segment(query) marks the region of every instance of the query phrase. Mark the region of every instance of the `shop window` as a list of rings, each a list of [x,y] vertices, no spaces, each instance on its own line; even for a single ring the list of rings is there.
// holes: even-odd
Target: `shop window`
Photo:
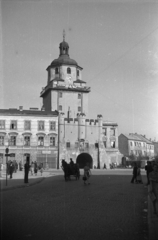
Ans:
[[[39,121],[38,124],[38,130],[41,131],[39,130],[44,130],[44,121]]]
[[[55,137],[50,137],[50,146],[55,146],[56,141],[54,140],[56,140]]]
[[[30,136],[25,136],[24,139],[24,146],[30,146]]]
[[[0,120],[0,129],[5,129],[5,120]]]
[[[39,136],[38,139],[38,146],[44,146],[44,137],[43,136]]]
[[[27,130],[31,130],[31,121],[25,121],[24,124],[24,129]]]
[[[16,136],[11,136],[10,138],[9,145],[12,146],[16,146]]]
[[[0,146],[4,146],[4,136],[0,136]]]
[[[50,121],[50,130],[55,131],[56,129],[56,122],[54,121]]]
[[[17,128],[17,121],[16,120],[12,120],[10,124],[10,129],[12,130],[16,130]]]

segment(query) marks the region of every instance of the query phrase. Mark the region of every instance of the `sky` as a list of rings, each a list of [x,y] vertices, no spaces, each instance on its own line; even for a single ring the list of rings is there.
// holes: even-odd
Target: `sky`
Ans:
[[[54,59],[58,58],[59,54],[59,44],[63,39],[63,29],[65,29],[66,35],[65,40],[69,45],[69,52],[70,58],[76,60],[79,66],[83,67],[82,78],[91,87],[91,91],[89,95],[89,114],[88,118],[96,119],[98,114],[102,114],[105,121],[112,121],[117,122],[118,126],[119,134],[139,133],[144,135],[148,138],[158,141],[158,0],[67,0],[1,0],[0,17],[0,108],[19,108],[20,105],[25,109],[32,107],[42,108],[42,100],[40,96],[41,89],[47,85],[47,73],[46,69]]]

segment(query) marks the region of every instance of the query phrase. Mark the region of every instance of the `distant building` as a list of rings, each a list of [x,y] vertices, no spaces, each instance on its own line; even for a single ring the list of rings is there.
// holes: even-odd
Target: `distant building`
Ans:
[[[153,143],[154,147],[154,156],[158,156],[158,142],[154,141]]]
[[[22,162],[24,165],[27,155],[31,161],[37,161],[38,163],[43,162],[45,167],[46,161],[52,169],[57,167],[57,151],[58,137],[57,139],[58,133],[58,112],[42,111],[37,110],[39,109],[33,108],[29,110],[25,110],[21,107],[18,109],[0,109],[0,161],[4,163],[6,162],[5,155],[5,150],[8,146],[10,155],[9,160],[17,160],[17,162],[23,161]]]
[[[63,40],[59,45],[59,57],[56,59],[47,67],[48,75],[47,85],[42,90],[40,95],[43,99],[43,106],[45,110],[52,111],[59,110],[59,147],[60,151],[59,158],[60,163],[63,158],[68,162],[72,158],[76,161],[77,156],[81,153],[86,152],[92,156],[93,160],[92,167],[97,167],[99,163],[101,169],[106,163],[107,169],[112,162],[119,164],[121,156],[118,149],[118,127],[117,123],[104,121],[102,115],[98,115],[96,119],[88,119],[88,97],[90,89],[82,79],[82,72],[83,68],[79,66],[77,62],[69,57],[69,46],[67,42],[65,42],[65,35],[64,33]],[[99,146],[99,152],[98,149],[98,144]]]
[[[129,135],[125,134],[120,134],[118,138],[119,146],[119,150],[124,156],[128,156],[132,155],[137,157],[142,156],[147,156],[151,159],[154,155],[154,147],[153,143],[144,136],[143,135],[130,133]]]

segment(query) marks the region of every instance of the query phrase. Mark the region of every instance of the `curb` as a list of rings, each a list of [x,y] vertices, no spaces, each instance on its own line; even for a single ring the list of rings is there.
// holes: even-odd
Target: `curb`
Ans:
[[[41,179],[29,184],[30,185],[24,185],[26,184],[20,185],[18,185],[5,188],[1,188],[0,191],[1,192],[10,190],[20,188],[26,188],[37,184],[45,180],[46,178],[47,177],[42,177]]]
[[[148,230],[149,240],[157,240],[158,238],[158,216],[154,216],[153,213],[153,208],[151,200],[148,194]],[[148,191],[149,193],[150,186],[148,186]],[[158,202],[157,204],[157,210],[158,208]]]

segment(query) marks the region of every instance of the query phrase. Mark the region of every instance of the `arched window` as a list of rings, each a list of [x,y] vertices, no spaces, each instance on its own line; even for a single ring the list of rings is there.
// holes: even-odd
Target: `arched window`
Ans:
[[[39,136],[38,139],[38,146],[44,146],[44,137],[43,136]]]
[[[67,68],[67,73],[70,74],[71,74],[71,68]]]
[[[79,78],[79,70],[77,70],[77,75]]]
[[[24,136],[24,146],[30,146],[30,136]]]
[[[58,74],[59,73],[58,68],[55,68],[55,74]]]

